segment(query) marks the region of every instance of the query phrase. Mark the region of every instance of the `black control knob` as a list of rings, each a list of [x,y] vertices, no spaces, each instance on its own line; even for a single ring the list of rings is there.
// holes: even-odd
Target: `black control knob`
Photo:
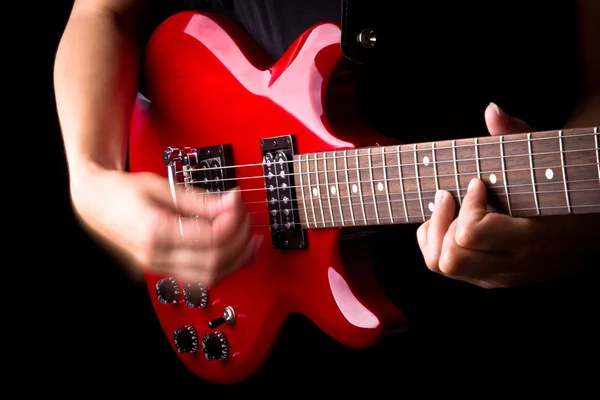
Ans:
[[[159,301],[163,304],[175,304],[179,302],[180,298],[180,288],[178,283],[176,279],[172,277],[169,277],[158,280],[156,284],[156,293]]]
[[[203,351],[206,359],[210,361],[219,360],[221,361],[226,359],[229,354],[229,346],[228,341],[225,335],[220,331],[217,331],[204,335],[202,342]]]
[[[187,282],[184,287],[184,297],[187,307],[194,308],[205,308],[208,304],[208,293],[207,289],[205,285],[199,282]]]
[[[196,353],[198,349],[198,336],[196,331],[191,325],[187,325],[182,327],[175,329],[174,334],[174,343],[178,352],[181,353]]]

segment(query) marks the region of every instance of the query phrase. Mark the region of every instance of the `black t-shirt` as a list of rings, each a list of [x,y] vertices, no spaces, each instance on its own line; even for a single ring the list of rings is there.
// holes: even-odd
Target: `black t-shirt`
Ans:
[[[366,4],[390,26],[388,42],[393,42],[395,46],[388,46],[385,60],[362,67],[356,77],[356,94],[362,110],[373,126],[385,134],[410,142],[487,135],[482,112],[492,100],[510,114],[523,119],[539,130],[561,128],[580,94],[579,70],[575,32],[575,0],[562,0],[554,2],[506,0],[500,5],[491,1],[459,3],[443,2],[434,6],[425,2],[348,0],[352,2]],[[342,22],[342,0],[168,0],[163,2],[160,20],[177,11],[210,9],[225,13],[247,31],[274,59],[278,58],[301,33],[315,24],[326,21]],[[361,20],[355,12],[353,18]]]

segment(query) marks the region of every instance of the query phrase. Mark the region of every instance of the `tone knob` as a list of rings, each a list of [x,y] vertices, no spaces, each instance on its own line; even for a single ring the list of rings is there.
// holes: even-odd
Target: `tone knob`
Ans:
[[[175,304],[179,302],[180,298],[180,288],[178,283],[176,279],[172,277],[169,277],[158,280],[156,284],[156,293],[159,301],[163,304]]]
[[[199,282],[187,282],[184,287],[184,297],[187,307],[194,308],[205,308],[208,304],[208,293],[207,289],[205,285]]]
[[[204,335],[202,342],[203,351],[205,356],[207,360],[212,361],[217,360],[221,361],[227,359],[229,352],[229,346],[228,341],[225,335],[220,331],[216,331],[211,333]]]
[[[187,325],[182,327],[175,329],[174,334],[174,343],[178,352],[181,353],[196,353],[198,349],[198,336],[196,331],[191,325]]]

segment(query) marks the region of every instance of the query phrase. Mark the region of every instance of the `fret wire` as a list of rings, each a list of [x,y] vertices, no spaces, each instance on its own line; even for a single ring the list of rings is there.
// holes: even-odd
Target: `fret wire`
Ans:
[[[462,205],[461,192],[460,190],[459,177],[457,165],[456,150],[456,140],[452,140],[453,161],[455,174],[455,180],[456,184],[458,201],[460,206]]]
[[[357,184],[362,211],[364,223],[365,223],[366,225],[367,221],[362,190],[362,179],[360,173],[359,151],[360,150],[355,150],[355,158],[356,166],[357,180],[358,184]]]
[[[368,151],[368,160],[369,168],[372,193],[372,196],[374,201],[374,205],[375,217],[378,225],[379,224],[380,224],[379,212],[378,211],[378,206],[376,198],[376,194],[374,184],[374,178],[372,164],[372,159],[371,150],[372,150],[369,146]]]
[[[424,211],[423,202],[421,194],[421,191],[419,177],[418,161],[417,154],[417,144],[414,144],[414,158],[415,166],[416,180],[419,199],[421,199],[420,204],[421,211],[423,218],[424,219],[425,219],[425,215]]]
[[[302,174],[302,168],[301,155],[298,155],[298,167],[300,183],[300,188],[302,197],[303,209],[304,211],[307,228],[310,228],[310,226],[307,209],[305,196],[303,179]],[[309,189],[310,191],[310,186]],[[316,228],[316,223],[315,226]]]
[[[504,185],[505,189],[505,193],[507,201],[507,206],[509,213],[510,216],[512,216],[512,210],[508,188],[507,176],[506,172],[504,150],[504,145],[503,136],[500,136],[499,139],[500,150],[501,156],[501,163]]]
[[[336,151],[334,150],[332,155],[334,164],[335,184],[338,201],[338,205],[341,218],[342,225],[344,226],[345,224],[345,218],[343,212],[342,202],[340,193],[338,176],[338,172],[336,155]]]
[[[531,175],[532,185],[533,194],[536,206],[536,208],[538,211],[538,215],[540,215],[539,205],[538,198],[536,190],[535,174],[534,171],[533,160],[532,143],[530,139],[531,137],[531,133],[528,133],[527,136],[528,140],[528,144],[529,158]]]
[[[327,154],[326,151],[323,155],[324,172],[325,178],[325,183],[327,195],[327,199],[329,207],[330,216],[332,224],[333,226],[335,223],[335,221],[333,213],[333,209],[331,205],[330,189],[329,184],[328,175],[327,158]]]
[[[385,183],[385,187],[387,195],[387,199],[389,215],[390,215],[390,220],[392,224],[394,223],[394,219],[392,210],[390,194],[389,188],[389,184],[387,176],[386,155],[385,151],[386,149],[384,146],[382,149],[382,156],[383,174],[383,178]]]
[[[598,167],[598,172],[599,180],[600,182],[600,153],[599,146],[598,131],[598,127],[595,127],[594,130],[594,135],[596,151],[596,155]]]
[[[347,194],[348,197],[351,216],[351,218],[353,225],[356,225],[355,217],[353,207],[352,199],[349,181],[350,183],[349,174],[348,164],[347,162],[348,158],[346,149],[343,153],[344,155],[344,167],[346,180]]]
[[[318,161],[318,156],[316,152],[315,154],[314,160],[315,172],[315,177],[316,181],[317,193],[316,197],[318,198],[320,209],[320,211],[324,227],[325,226],[327,226],[327,221],[326,223],[323,207],[323,203],[321,189],[319,176]]]
[[[437,173],[436,156],[436,151],[435,142],[432,142],[432,161],[434,173],[434,178],[436,187],[436,191],[438,191],[440,189],[439,184],[439,178]]]
[[[404,209],[405,217],[406,221],[409,222],[409,219],[407,207],[405,195],[405,189],[404,189],[402,169],[400,154],[400,146],[398,146],[397,149],[397,158],[399,175],[399,179],[401,191],[402,200]]]
[[[316,216],[313,197],[314,197],[312,187],[312,181],[310,173],[310,162],[309,158],[310,156],[308,153],[306,156],[307,176],[309,188],[309,193],[311,204],[312,213],[315,226],[316,227],[318,227],[317,217]]]
[[[477,175],[478,179],[481,179],[480,165],[478,145],[478,138],[474,138],[474,142],[475,158],[477,171]]]
[[[562,130],[559,130],[558,137],[559,135],[559,144],[561,159],[561,171],[562,169],[564,187],[568,213],[570,214],[572,213],[570,201],[569,191],[568,191],[566,174],[564,154],[563,151],[563,139]]]

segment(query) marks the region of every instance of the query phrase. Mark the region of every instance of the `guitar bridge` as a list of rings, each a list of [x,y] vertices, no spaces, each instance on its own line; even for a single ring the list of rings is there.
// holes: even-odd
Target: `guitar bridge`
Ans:
[[[260,143],[261,147],[266,194],[272,243],[275,249],[287,250],[307,248],[307,241],[305,233],[301,226],[297,202],[293,163],[295,151],[295,141],[292,135],[282,136],[262,139]]]
[[[222,144],[214,146],[198,148],[184,147],[180,148],[176,147],[168,147],[164,153],[164,161],[168,168],[169,178],[171,185],[182,184],[190,191],[198,187],[210,192],[220,192],[228,190],[236,186],[235,170],[233,167],[233,152],[230,145]]]

